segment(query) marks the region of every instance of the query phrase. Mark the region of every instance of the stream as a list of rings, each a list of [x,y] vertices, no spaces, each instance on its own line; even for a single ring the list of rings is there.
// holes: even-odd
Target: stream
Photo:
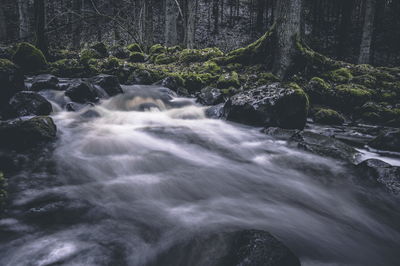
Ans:
[[[205,117],[205,108],[190,99],[176,97],[164,88],[153,86],[122,86],[126,93],[103,101],[99,105],[76,112],[63,111],[66,100],[61,92],[53,91],[46,92],[46,96],[54,105],[53,118],[58,128],[59,139],[50,152],[27,155],[31,162],[9,179],[11,205],[0,221],[0,265],[8,266],[41,265],[169,265],[156,260],[161,253],[188,236],[211,232],[219,232],[241,229],[267,230],[287,246],[300,258],[302,265],[370,265],[395,266],[400,264],[400,216],[398,199],[383,191],[363,186],[359,181],[361,177],[349,166],[339,161],[314,155],[288,146],[284,141],[277,141],[261,133],[260,129]],[[400,160],[391,158],[392,162],[399,165]]]

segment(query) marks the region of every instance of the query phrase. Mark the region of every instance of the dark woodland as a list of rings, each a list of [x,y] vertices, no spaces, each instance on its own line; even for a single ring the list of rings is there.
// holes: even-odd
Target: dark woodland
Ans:
[[[400,0],[0,0],[0,266],[54,265],[179,266],[334,266],[399,266],[400,256]]]

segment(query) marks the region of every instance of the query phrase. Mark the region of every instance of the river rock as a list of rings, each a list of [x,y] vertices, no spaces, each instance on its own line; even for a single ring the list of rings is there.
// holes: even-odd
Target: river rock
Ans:
[[[287,141],[291,139],[294,135],[300,132],[299,130],[289,129],[284,129],[276,127],[269,127],[262,130],[263,133],[275,139],[281,140],[285,140]]]
[[[110,97],[123,93],[121,86],[117,77],[112,75],[108,75],[102,74],[91,78],[91,81],[96,85],[102,88]]]
[[[206,105],[216,105],[222,103],[224,100],[223,96],[220,90],[216,88],[211,87],[207,87],[203,89],[202,89],[198,95],[197,94],[197,99],[199,103]]]
[[[44,116],[40,116],[25,120],[16,120],[4,122],[0,122],[0,148],[14,149],[21,150],[27,149],[37,145],[43,143],[49,142],[55,139],[57,130],[56,126],[53,121],[52,118]]]
[[[91,102],[95,103],[99,101],[99,95],[95,87],[90,84],[89,82],[83,81],[78,81],[78,82],[70,84],[68,88],[65,92],[65,95],[69,97],[72,101],[79,103],[86,103]]]
[[[235,95],[228,100],[224,107],[224,113],[227,120],[255,126],[277,126],[282,128],[295,129],[303,129],[305,125],[308,112],[309,104],[307,96],[300,88],[285,86],[280,83],[273,83],[258,88],[245,91]]]
[[[58,85],[59,81],[59,79],[53,75],[47,74],[43,74],[35,77],[34,78],[32,82],[31,90],[35,91],[48,90],[57,90],[59,89]]]
[[[368,144],[371,147],[376,149],[389,151],[400,152],[400,130],[395,130],[397,131],[390,131],[382,134],[378,136],[374,139]]]
[[[318,155],[325,156],[345,161],[351,163],[355,163],[357,158],[360,154],[354,148],[334,138],[325,136],[317,133],[301,131],[295,134],[289,139],[289,143],[299,148]]]
[[[0,59],[0,105],[7,103],[12,96],[19,91],[21,91],[25,88],[24,81],[24,76],[20,69],[16,65],[10,61],[6,59]]]
[[[374,181],[384,186],[388,190],[392,193],[398,195],[400,192],[400,167],[396,167],[377,159],[368,159],[357,165],[357,167],[366,177],[370,179],[370,181]]]
[[[24,116],[45,115],[49,115],[52,111],[52,107],[51,103],[47,101],[44,97],[37,93],[28,91],[24,91],[18,93],[12,97],[9,103],[10,109],[13,117]]]
[[[208,118],[212,118],[217,119],[222,118],[224,115],[223,108],[224,110],[224,104],[223,103],[209,107],[205,110],[205,113]]]
[[[153,262],[147,265],[173,265],[182,266],[186,265],[199,266],[206,265],[210,266],[225,265],[260,266],[296,266],[301,265],[299,259],[282,243],[267,232],[255,230],[244,230],[235,232],[202,234],[186,238],[165,251]]]

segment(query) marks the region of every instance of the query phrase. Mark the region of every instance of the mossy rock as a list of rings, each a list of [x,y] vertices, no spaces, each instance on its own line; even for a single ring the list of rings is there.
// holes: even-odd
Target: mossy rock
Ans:
[[[162,44],[156,44],[151,47],[150,46],[149,53],[150,55],[154,55],[158,54],[165,53],[167,52],[167,48],[166,47],[161,45]]]
[[[18,67],[12,62],[6,59],[0,59],[0,110],[4,106],[13,95],[19,91],[23,90],[25,88],[24,81],[24,76],[22,72],[19,67]]]
[[[328,79],[336,83],[345,83],[350,82],[353,78],[353,76],[349,68],[340,68],[338,69],[337,69],[327,73],[325,76]]]
[[[19,66],[20,66],[23,71],[29,73],[37,72],[39,71],[47,68],[47,61],[45,57],[41,51],[39,49],[32,45],[28,43],[20,43],[18,46],[16,51],[13,57],[13,61]]]
[[[105,58],[109,55],[107,47],[104,43],[99,42],[97,43],[96,43],[90,47],[92,49],[96,51],[100,54],[101,58]]]
[[[323,79],[319,77],[313,77],[310,81],[305,87],[306,94],[307,93],[310,97],[310,99],[313,104],[328,104],[332,97],[333,93],[333,91],[331,85]]]
[[[50,73],[54,75],[59,77],[72,78],[85,77],[92,74],[96,74],[94,73],[87,73],[88,68],[80,63],[78,60],[74,59],[63,59],[50,64]]]
[[[237,72],[234,72],[230,73],[222,74],[219,78],[217,82],[217,87],[220,89],[226,89],[230,87],[238,88],[240,85],[239,77]]]
[[[207,61],[202,64],[198,66],[195,68],[196,72],[203,73],[209,73],[213,75],[217,75],[222,71],[221,67],[214,62],[211,61]]]
[[[163,79],[168,75],[164,72],[159,70],[154,69],[138,68],[132,73],[128,79],[128,83],[138,84],[145,85],[150,85],[155,83]]]
[[[342,125],[344,122],[344,117],[336,111],[331,109],[319,109],[314,116],[314,120],[316,123],[330,125]]]
[[[203,49],[184,49],[180,54],[180,61],[184,63],[199,62],[204,62],[216,57],[220,57],[223,56],[223,52],[218,48],[207,48]]]
[[[366,75],[357,76],[353,78],[352,82],[362,85],[368,88],[373,88],[375,87],[377,83],[377,79],[373,76],[369,74],[364,74]]]
[[[191,93],[198,92],[203,88],[208,85],[212,84],[217,78],[217,77],[212,75],[208,73],[199,73],[189,72],[187,73],[181,73],[182,78],[185,80],[185,88]]]
[[[176,53],[182,51],[184,48],[179,45],[175,45],[177,46],[168,47],[167,50],[169,53]]]
[[[131,62],[138,63],[144,62],[146,60],[146,56],[143,53],[139,52],[131,52],[129,57],[129,61]]]
[[[347,84],[339,85],[335,87],[335,91],[336,105],[343,110],[352,110],[358,106],[360,106],[371,99],[373,95],[372,91],[362,86],[355,84]]]
[[[140,46],[139,44],[135,43],[131,44],[126,47],[130,52],[137,52],[142,53],[143,51]]]
[[[95,59],[99,59],[103,57],[95,50],[93,49],[83,49],[80,53],[80,61],[85,64],[88,64],[90,60]]]
[[[169,64],[173,63],[177,61],[177,57],[176,56],[163,53],[156,55],[154,59],[154,63],[157,64]]]

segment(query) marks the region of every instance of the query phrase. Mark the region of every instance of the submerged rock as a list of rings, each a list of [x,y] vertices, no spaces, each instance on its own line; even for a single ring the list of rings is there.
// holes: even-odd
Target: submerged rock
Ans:
[[[49,142],[55,139],[57,130],[56,126],[53,121],[50,117],[41,116],[39,117],[35,117],[28,120],[18,120],[3,122],[0,123],[0,148],[4,148],[22,150],[30,148],[35,146],[41,143]]]
[[[396,130],[398,131],[392,131],[379,135],[368,144],[371,147],[376,149],[389,151],[400,152],[400,130]]]
[[[400,192],[400,167],[396,167],[377,159],[369,159],[357,165],[357,167],[361,172],[365,174],[366,177],[370,179],[370,181],[376,182],[384,186],[388,190],[392,193],[398,195]]]
[[[59,81],[58,78],[53,75],[47,74],[42,74],[42,75],[35,76],[32,83],[31,90],[35,91],[48,90],[57,90],[59,89],[58,86]]]
[[[52,111],[52,107],[51,103],[47,101],[44,97],[37,93],[26,91],[17,93],[10,101],[9,104],[11,112],[14,117],[22,116],[45,115],[49,115]]]
[[[299,259],[282,243],[267,232],[255,230],[245,230],[233,232],[204,234],[195,236],[185,239],[166,250],[154,261],[147,265],[190,265],[195,266],[206,265],[210,266],[225,265],[260,266],[296,266],[301,265]]]
[[[10,61],[6,59],[0,59],[0,105],[7,103],[12,96],[19,91],[21,91],[25,88],[24,81],[24,75],[17,66]]]
[[[299,148],[318,155],[325,156],[346,161],[346,162],[355,163],[357,158],[359,154],[357,150],[350,146],[334,138],[325,136],[317,133],[309,132],[298,132],[289,139],[289,143],[293,145],[293,144]]]
[[[295,129],[303,129],[305,125],[308,112],[309,104],[307,96],[298,86],[292,84],[288,86],[280,83],[273,83],[268,85],[242,92],[233,96],[225,105],[224,112],[226,118],[231,121],[258,126],[277,126],[282,128]]]

